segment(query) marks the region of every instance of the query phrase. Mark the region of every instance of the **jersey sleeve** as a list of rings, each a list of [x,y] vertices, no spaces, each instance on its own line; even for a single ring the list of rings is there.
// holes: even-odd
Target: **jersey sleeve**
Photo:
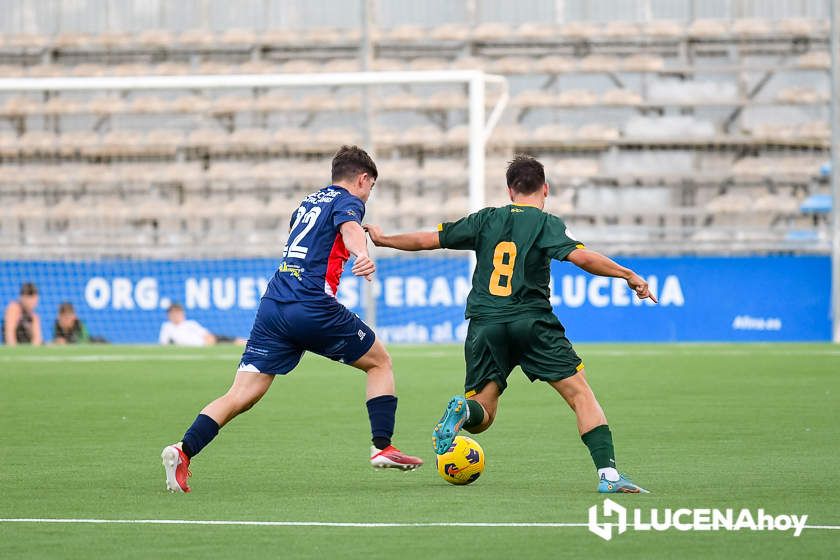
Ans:
[[[365,207],[363,202],[357,197],[350,195],[342,195],[337,198],[333,207],[333,226],[338,227],[345,222],[354,221],[360,224],[364,217]]]
[[[584,244],[574,238],[573,235],[563,221],[558,216],[549,215],[544,226],[540,241],[540,245],[552,259],[560,260],[564,260],[573,250],[585,248]]]
[[[483,210],[464,217],[454,222],[446,222],[438,225],[438,231],[440,246],[443,248],[458,249],[474,249],[476,240],[483,218]]]

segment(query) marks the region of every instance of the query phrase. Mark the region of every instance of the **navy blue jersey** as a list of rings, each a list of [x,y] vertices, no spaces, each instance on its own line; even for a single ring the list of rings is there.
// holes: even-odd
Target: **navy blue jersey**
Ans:
[[[324,188],[306,197],[291,217],[289,235],[278,270],[268,285],[264,297],[283,302],[304,301],[336,295],[341,275],[349,255],[340,232],[340,225],[351,220],[361,224],[365,210],[364,202],[341,187],[333,185]]]

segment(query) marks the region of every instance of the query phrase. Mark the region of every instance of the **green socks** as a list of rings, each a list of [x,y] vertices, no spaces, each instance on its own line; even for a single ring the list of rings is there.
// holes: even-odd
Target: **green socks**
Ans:
[[[465,428],[471,428],[480,425],[484,419],[484,408],[475,400],[466,399],[466,403],[468,408],[468,415],[462,427]]]
[[[612,436],[608,425],[600,425],[581,436],[582,441],[588,448],[597,469],[602,469],[615,468],[616,464],[614,456],[614,452]]]

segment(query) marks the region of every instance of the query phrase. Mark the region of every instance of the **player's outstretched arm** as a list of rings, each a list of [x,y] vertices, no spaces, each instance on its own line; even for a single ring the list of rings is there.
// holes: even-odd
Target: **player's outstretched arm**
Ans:
[[[415,232],[392,235],[385,235],[379,226],[371,224],[363,226],[373,242],[377,246],[394,248],[399,250],[408,251],[432,250],[441,248],[438,232]]]
[[[620,265],[604,255],[587,249],[574,249],[565,259],[589,273],[601,276],[621,278],[625,279],[628,285],[637,295],[641,299],[650,298],[654,303],[658,302],[657,298],[650,290],[647,282],[633,271]]]
[[[341,224],[340,229],[344,244],[347,249],[356,259],[352,269],[352,273],[357,276],[364,276],[368,281],[372,281],[372,276],[376,269],[374,262],[369,258],[365,233],[360,224],[354,221],[348,221]]]

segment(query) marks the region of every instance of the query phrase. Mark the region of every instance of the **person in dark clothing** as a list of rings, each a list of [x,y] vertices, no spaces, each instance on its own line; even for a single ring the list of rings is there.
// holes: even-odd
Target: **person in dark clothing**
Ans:
[[[3,335],[5,344],[11,346],[22,344],[42,345],[43,339],[40,318],[35,310],[38,304],[38,289],[32,282],[25,282],[21,287],[19,299],[8,304],[5,310],[3,321]]]
[[[91,338],[85,326],[76,314],[73,305],[68,302],[62,302],[59,307],[58,315],[54,324],[53,333],[53,339],[56,344],[67,344],[86,343],[91,342]]]

